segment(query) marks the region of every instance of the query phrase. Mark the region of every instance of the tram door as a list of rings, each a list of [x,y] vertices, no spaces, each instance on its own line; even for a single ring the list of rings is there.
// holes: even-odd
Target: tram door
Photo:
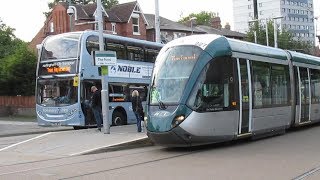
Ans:
[[[303,123],[309,121],[310,119],[310,110],[311,100],[310,95],[311,97],[310,87],[310,83],[309,78],[310,80],[310,74],[308,69],[306,68],[297,67],[298,69],[298,81],[299,79],[298,88],[298,92],[299,96],[297,97],[298,99],[299,115],[299,123]]]
[[[249,60],[243,59],[238,59],[237,62],[238,67],[239,87],[239,98],[240,104],[239,102],[240,108],[239,125],[238,129],[238,133],[239,135],[246,134],[251,132],[251,124],[252,106],[251,85],[251,77]]]

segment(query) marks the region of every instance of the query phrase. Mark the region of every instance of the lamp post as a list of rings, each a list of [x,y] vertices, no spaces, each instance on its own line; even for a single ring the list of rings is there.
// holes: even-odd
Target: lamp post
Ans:
[[[318,36],[317,24],[318,22],[317,21],[319,20],[320,16],[316,16],[315,18],[314,16],[315,22],[315,35],[318,39],[318,40],[320,44],[320,35]]]
[[[70,6],[69,4],[67,11],[67,15],[68,13],[70,20],[69,18],[70,26],[70,32],[74,31],[73,30],[72,16],[75,15],[75,19],[73,20],[77,21],[77,11],[75,6]]]
[[[103,121],[103,129],[105,134],[110,134],[110,125],[108,119],[109,105],[108,90],[107,73],[101,76],[101,84],[102,88],[101,93],[102,109]],[[97,0],[97,19],[98,23],[99,41],[99,49],[100,51],[104,51],[103,33],[103,29],[102,10],[102,5],[101,0]],[[101,66],[101,71],[106,72],[108,71],[108,66]]]
[[[159,10],[159,5],[158,0],[155,0],[155,30],[156,42],[161,43],[160,30],[160,25]]]
[[[276,17],[272,18],[274,23],[274,47],[277,48],[278,48],[277,31],[278,28],[277,27],[276,20],[279,19],[283,18],[283,16],[278,16],[280,17]]]
[[[268,31],[268,19],[266,18],[262,19],[260,19],[261,20],[265,20],[266,22],[266,45],[269,46],[269,42]],[[257,35],[255,30],[254,33],[255,43],[257,43]],[[255,22],[259,21],[259,19],[254,19],[255,20],[250,20],[249,23]]]
[[[191,32],[192,30],[191,34],[193,34],[193,21],[197,19],[196,17],[192,17],[191,19],[190,17],[191,27]]]

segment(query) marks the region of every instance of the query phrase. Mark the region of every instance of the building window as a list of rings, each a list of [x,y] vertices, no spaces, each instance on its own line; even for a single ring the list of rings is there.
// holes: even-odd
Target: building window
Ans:
[[[174,39],[180,38],[181,37],[185,37],[186,35],[186,33],[176,32],[172,33],[174,34]]]
[[[53,33],[54,31],[54,23],[52,22],[50,22],[50,32]]]
[[[262,7],[262,3],[259,3],[259,7]]]
[[[252,7],[252,5],[248,5],[248,9],[251,9]]]
[[[133,32],[134,35],[140,35],[139,24],[139,14],[132,14],[132,18]]]
[[[117,34],[116,29],[116,23],[111,23],[112,27],[112,32],[113,34]]]

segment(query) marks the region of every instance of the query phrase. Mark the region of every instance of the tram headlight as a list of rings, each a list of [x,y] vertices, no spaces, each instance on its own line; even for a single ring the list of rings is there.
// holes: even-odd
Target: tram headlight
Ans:
[[[175,127],[185,120],[185,116],[183,115],[178,115],[180,116],[176,116],[173,120],[171,126],[173,129]]]

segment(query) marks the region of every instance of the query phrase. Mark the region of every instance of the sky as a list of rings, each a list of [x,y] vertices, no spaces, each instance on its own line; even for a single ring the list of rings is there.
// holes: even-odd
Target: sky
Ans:
[[[23,0],[20,0],[18,6],[16,1],[0,0],[1,5],[0,8],[0,19],[8,26],[15,29],[15,35],[19,38],[27,42],[31,41],[34,36],[36,35],[43,25],[45,20],[45,17],[43,13],[48,11],[48,2],[51,2],[53,0],[31,0],[27,1]],[[159,4],[159,12],[160,16],[164,17],[171,20],[176,21],[183,17],[187,16],[192,13],[198,13],[202,11],[206,11],[218,13],[220,17],[222,22],[223,27],[227,22],[231,25],[231,29],[233,29],[233,5],[232,0],[158,0]],[[154,0],[138,0],[139,3],[144,14],[145,13],[154,13],[155,6],[154,4]],[[320,0],[314,0],[315,16],[320,16]],[[118,0],[120,4],[133,1],[135,0]],[[318,29],[320,30],[320,25]]]

